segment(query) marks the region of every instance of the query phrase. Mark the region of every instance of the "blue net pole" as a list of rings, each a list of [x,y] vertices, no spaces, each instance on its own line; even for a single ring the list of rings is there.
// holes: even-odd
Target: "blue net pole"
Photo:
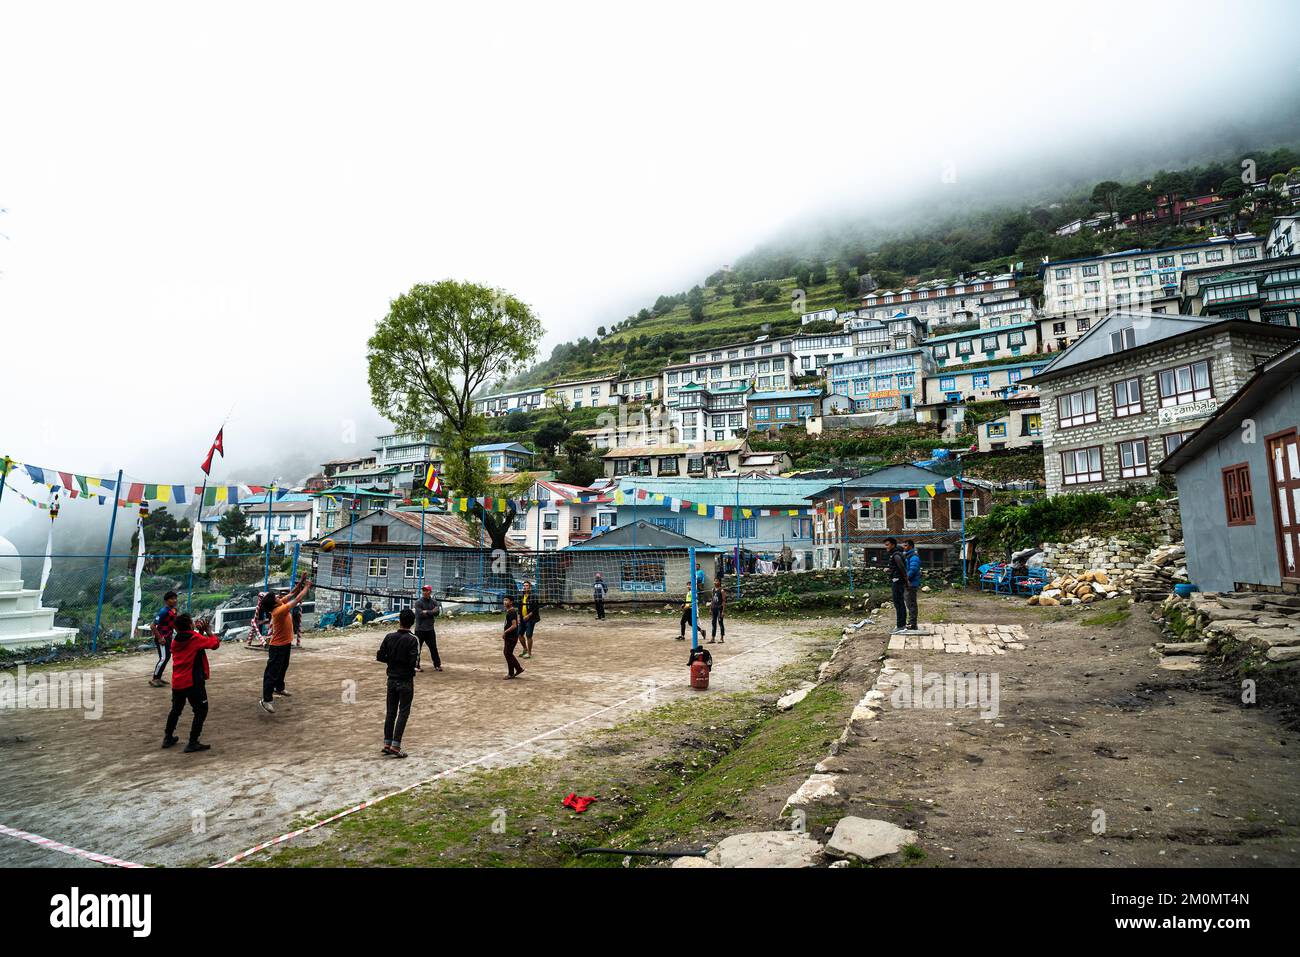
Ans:
[[[698,648],[698,600],[696,584],[696,550],[692,545],[689,549],[689,563],[691,606],[692,649]]]
[[[112,503],[109,532],[105,550],[104,560],[97,605],[95,626],[92,635],[92,654],[97,648],[97,642],[102,620],[102,613],[106,589],[106,585],[118,507],[117,502],[118,497],[121,493],[122,478],[123,472],[119,470]]]

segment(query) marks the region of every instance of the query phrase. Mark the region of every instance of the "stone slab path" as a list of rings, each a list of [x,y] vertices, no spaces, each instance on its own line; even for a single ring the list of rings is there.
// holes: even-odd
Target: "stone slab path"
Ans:
[[[892,635],[886,648],[890,651],[919,650],[978,655],[1003,655],[1008,650],[1024,650],[1027,637],[1022,626],[1018,625],[952,623],[925,626],[922,634]]]

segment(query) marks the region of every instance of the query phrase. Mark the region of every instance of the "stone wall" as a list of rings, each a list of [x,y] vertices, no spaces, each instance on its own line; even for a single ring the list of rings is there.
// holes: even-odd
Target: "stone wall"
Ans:
[[[1182,540],[1182,529],[1177,497],[1152,503],[1142,502],[1136,503],[1134,511],[1121,527],[1102,527],[1099,532],[1111,531],[1117,534],[1097,534],[1066,542],[1044,543],[1043,563],[1055,574],[1073,574],[1091,570],[1106,572],[1108,576],[1127,582],[1138,567],[1147,561],[1152,548],[1174,544]]]

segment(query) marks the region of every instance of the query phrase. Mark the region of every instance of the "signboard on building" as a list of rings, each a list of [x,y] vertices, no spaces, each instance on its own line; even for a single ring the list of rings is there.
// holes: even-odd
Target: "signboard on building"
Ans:
[[[1158,421],[1161,426],[1165,426],[1208,417],[1214,413],[1218,406],[1216,400],[1211,398],[1158,409]]]

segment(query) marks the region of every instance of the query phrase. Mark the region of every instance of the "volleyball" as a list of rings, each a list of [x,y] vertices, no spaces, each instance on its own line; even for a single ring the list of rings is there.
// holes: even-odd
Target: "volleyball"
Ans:
[[[320,547],[322,551],[328,552],[334,550],[336,544],[333,539],[327,539],[323,540]]]

